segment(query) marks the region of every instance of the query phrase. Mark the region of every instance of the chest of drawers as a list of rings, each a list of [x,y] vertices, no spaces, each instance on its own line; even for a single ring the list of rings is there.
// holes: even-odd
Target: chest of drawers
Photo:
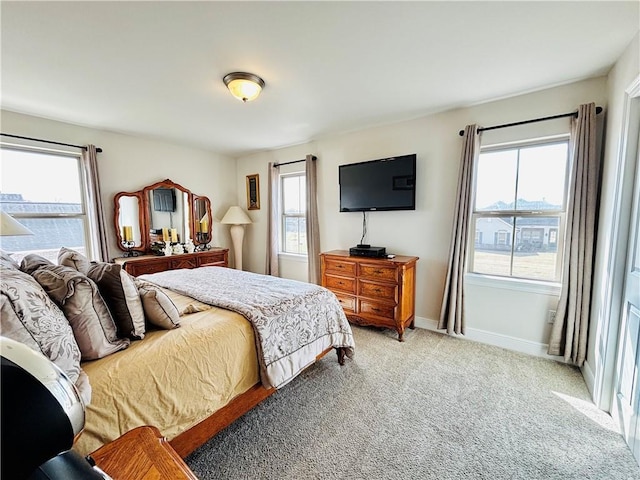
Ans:
[[[138,276],[144,274],[149,274],[169,270],[187,268],[194,268],[213,265],[227,267],[228,265],[228,249],[218,248],[205,251],[167,256],[144,255],[137,257],[122,257],[114,259],[114,262],[122,265],[127,272],[134,276]]]
[[[338,250],[321,253],[321,266],[322,286],[329,289],[336,295],[342,306],[349,321],[356,324],[392,328],[397,331],[399,341],[403,341],[403,335],[406,327],[413,328],[415,316],[415,270],[418,257],[398,256],[392,259],[382,258],[372,258],[349,256],[348,252]]]

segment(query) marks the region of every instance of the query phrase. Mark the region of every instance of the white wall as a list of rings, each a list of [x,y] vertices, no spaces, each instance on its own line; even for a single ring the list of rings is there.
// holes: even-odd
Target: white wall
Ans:
[[[284,162],[303,158],[309,153],[317,156],[321,250],[346,249],[361,241],[362,213],[340,213],[338,206],[338,165],[410,153],[417,153],[417,190],[415,211],[369,213],[366,243],[386,247],[389,253],[418,256],[416,313],[418,326],[432,327],[439,315],[444,283],[453,217],[459,161],[462,142],[457,132],[471,122],[486,126],[561,113],[575,111],[579,104],[593,102],[606,107],[606,78],[602,77],[463,109],[436,114],[405,122],[324,138],[302,145],[251,155],[238,159],[238,203],[246,205],[245,176],[256,173],[260,174],[261,209],[249,212],[255,223],[247,228],[243,261],[246,269],[264,273],[267,212],[267,165],[269,161]],[[547,311],[556,305],[557,297],[547,289],[524,292],[467,282],[467,301],[468,337],[513,347],[533,353],[543,351],[548,338]],[[483,137],[485,144],[568,132],[569,120],[563,120],[489,132]],[[300,267],[283,260],[280,269],[300,271]]]
[[[621,272],[616,272],[615,266],[625,260],[626,244],[625,216],[630,216],[631,192],[633,188],[633,164],[626,165],[626,171],[621,157],[623,124],[625,112],[626,95],[625,91],[640,74],[640,33],[631,42],[608,75],[607,82],[608,106],[600,207],[599,214],[599,228],[596,247],[596,258],[594,266],[594,288],[586,364],[583,369],[584,376],[598,406],[606,411],[610,409],[612,387],[611,383],[620,316],[620,312],[615,310],[615,299],[621,295],[622,281]]]
[[[236,175],[235,160],[211,152],[159,141],[94,129],[6,111],[1,111],[2,133],[32,137],[79,145],[93,144],[104,150],[98,157],[101,189],[105,219],[108,224],[110,234],[109,253],[111,257],[121,256],[122,252],[117,246],[114,223],[114,195],[121,191],[136,191],[145,186],[168,178],[196,193],[210,198],[214,215],[224,215],[220,210],[234,200],[237,194],[235,185]],[[215,224],[212,245],[230,247],[228,229]]]

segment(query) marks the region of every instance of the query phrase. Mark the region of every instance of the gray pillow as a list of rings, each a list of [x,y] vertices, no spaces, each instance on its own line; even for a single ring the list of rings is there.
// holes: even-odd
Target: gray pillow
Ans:
[[[22,260],[20,266],[20,270],[27,274],[32,275],[34,271],[43,266],[50,266],[54,265],[51,261],[39,255],[35,254],[27,254]]]
[[[95,282],[116,324],[118,338],[128,338],[136,340],[144,338],[145,328],[145,320],[143,306],[133,278],[118,264],[99,262],[90,262],[81,253],[62,247],[59,253],[58,259],[59,263],[75,269],[88,277]]]
[[[10,269],[19,270],[19,266],[18,262],[14,259],[12,258],[12,254],[8,252],[1,250],[0,251],[0,265],[4,266],[6,268]]]
[[[83,274],[71,268],[61,265],[52,265],[39,268],[32,273],[35,279],[62,310],[70,324],[82,355],[82,360],[95,360],[127,347],[130,343],[128,339],[118,339],[116,332],[116,327],[109,311],[94,282]]]
[[[120,265],[105,263],[92,263],[86,275],[95,282],[111,313],[116,324],[118,336],[122,338],[143,339],[145,331],[145,320],[142,302],[133,279]]]
[[[0,265],[0,322],[2,335],[25,344],[34,350],[42,353],[61,369],[75,383],[78,379],[80,372],[80,364],[81,354],[72,329],[63,313],[42,288],[31,276],[16,269]]]
[[[80,253],[74,250],[65,247],[61,247],[58,254],[58,264],[67,266],[72,268],[85,274],[88,270],[91,264],[91,262],[87,257]]]
[[[154,326],[164,329],[171,329],[179,327],[180,314],[176,306],[166,293],[156,286],[150,283],[136,280],[136,283],[144,309],[144,313],[147,321]]]

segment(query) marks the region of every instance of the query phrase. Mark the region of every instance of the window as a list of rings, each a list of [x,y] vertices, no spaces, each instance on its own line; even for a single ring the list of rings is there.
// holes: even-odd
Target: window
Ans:
[[[2,146],[0,150],[0,209],[11,215],[32,231],[34,235],[0,237],[0,248],[14,254],[14,258],[19,259],[30,253],[36,253],[56,263],[59,247],[65,246],[88,255],[90,242],[88,220],[84,201],[85,197],[81,177],[80,156],[70,153]]]
[[[281,252],[285,253],[301,255],[307,255],[306,222],[306,178],[304,173],[297,173],[293,174],[285,174],[281,175],[282,224],[281,235]]]
[[[475,172],[475,195],[472,219],[472,229],[475,241],[471,247],[469,267],[469,272],[517,278],[560,282],[562,261],[559,240],[563,238],[567,190],[566,181],[568,165],[568,139],[533,143],[497,148],[483,148],[480,153]]]

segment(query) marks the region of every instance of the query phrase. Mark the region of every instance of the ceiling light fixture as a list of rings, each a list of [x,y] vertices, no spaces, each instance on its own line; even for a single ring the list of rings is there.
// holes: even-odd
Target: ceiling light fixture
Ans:
[[[254,74],[242,72],[234,72],[226,75],[223,80],[233,96],[242,101],[245,102],[253,100],[258,97],[265,84],[264,80]]]

